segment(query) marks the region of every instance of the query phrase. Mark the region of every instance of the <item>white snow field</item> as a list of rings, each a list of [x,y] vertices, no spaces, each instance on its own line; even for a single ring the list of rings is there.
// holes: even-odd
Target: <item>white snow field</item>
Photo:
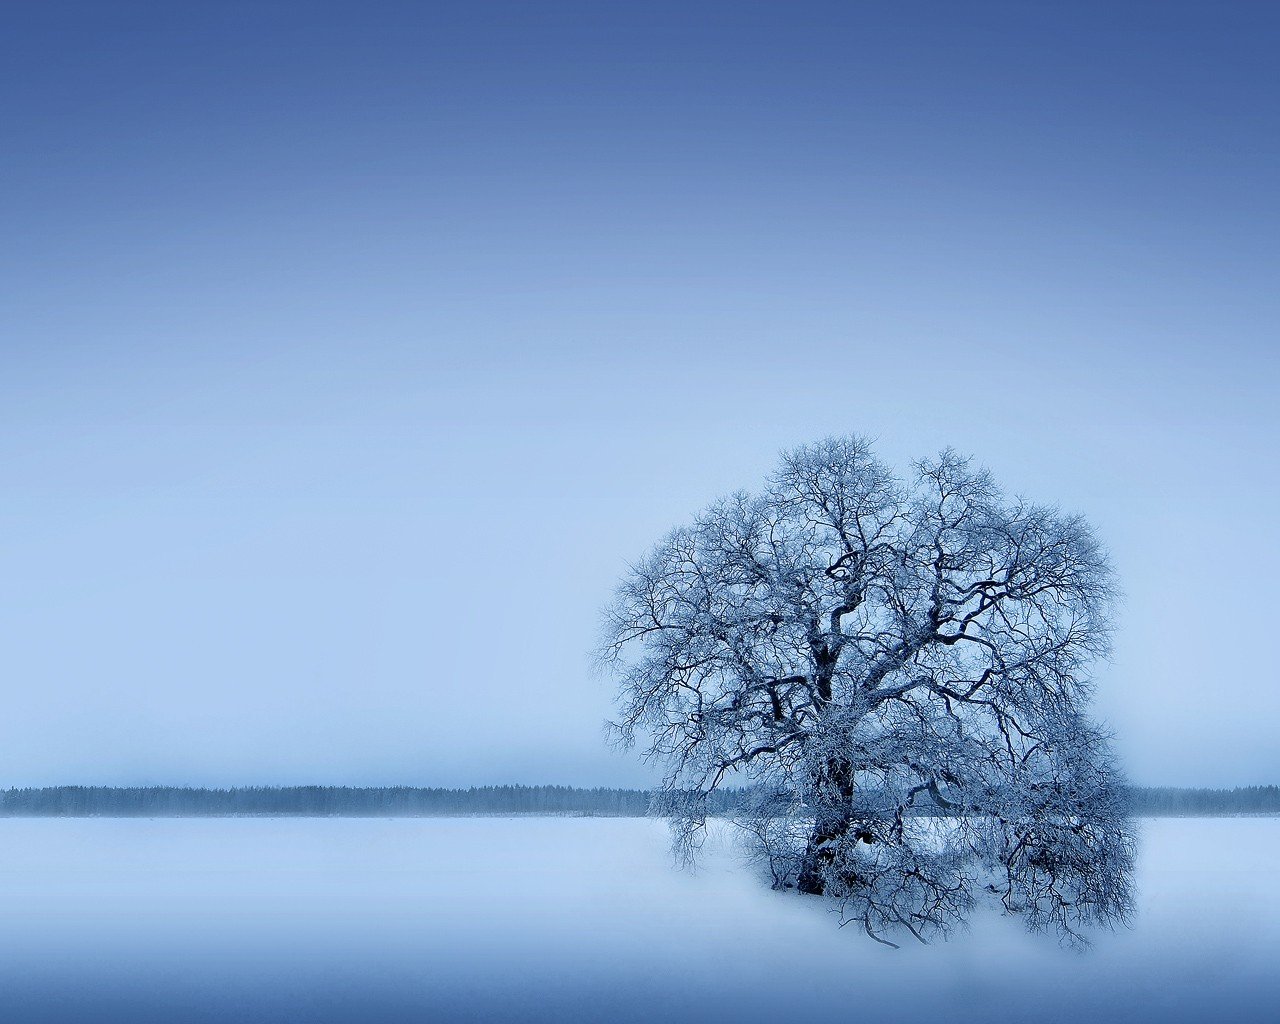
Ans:
[[[1139,873],[1140,914],[1133,930],[1099,934],[1093,951],[1075,954],[992,913],[948,943],[889,950],[846,928],[810,898],[768,891],[723,842],[713,843],[702,871],[690,876],[672,865],[662,821],[606,818],[481,818],[473,819],[0,819],[0,1019],[9,1022],[204,1022],[577,1021],[1036,1021],[1280,1021],[1280,819],[1170,819],[1145,821]]]

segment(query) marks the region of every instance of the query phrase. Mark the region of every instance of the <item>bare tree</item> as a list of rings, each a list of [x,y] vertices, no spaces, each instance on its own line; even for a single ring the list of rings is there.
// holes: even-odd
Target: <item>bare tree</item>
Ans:
[[[710,506],[688,526],[676,529],[626,575],[608,609],[600,655],[620,683],[617,738],[666,768],[662,791],[679,852],[692,858],[704,834],[708,795],[727,783],[750,786],[754,804],[738,818],[779,886],[827,897],[879,942],[896,930],[924,939],[949,933],[983,897],[1024,918],[1031,930],[1056,929],[1067,942],[1084,944],[1084,926],[1125,922],[1133,909],[1130,884],[1134,843],[1107,738],[1086,717],[1089,665],[1108,650],[1111,574],[1105,554],[1082,518],[1003,497],[988,475],[952,451],[916,464],[904,480],[874,458],[867,440],[841,436],[790,451],[760,494],[737,493]]]

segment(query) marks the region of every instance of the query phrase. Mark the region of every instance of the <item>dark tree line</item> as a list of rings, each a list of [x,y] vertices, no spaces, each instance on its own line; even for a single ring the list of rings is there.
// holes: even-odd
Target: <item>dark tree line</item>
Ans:
[[[0,790],[0,816],[111,817],[265,816],[406,817],[488,815],[585,815],[639,817],[649,813],[654,795],[646,790],[552,786],[504,785],[462,789],[403,787],[249,787],[222,789],[176,787],[97,787],[67,786]],[[1126,791],[1131,813],[1141,816],[1194,816],[1280,814],[1280,786],[1254,786],[1231,789],[1133,788]],[[717,790],[708,809],[715,816],[738,812],[751,796],[745,789]]]
[[[175,787],[89,787],[73,786],[0,790],[0,816],[224,816],[247,815],[411,817],[498,814],[584,814],[635,816],[646,814],[650,798],[646,792],[622,789],[507,785],[464,788],[294,786],[290,787],[246,787],[223,789]]]
[[[1160,817],[1169,816],[1273,815],[1280,814],[1280,787],[1272,785],[1241,787],[1226,789],[1159,787],[1136,787],[1129,790],[1131,813],[1140,816]]]

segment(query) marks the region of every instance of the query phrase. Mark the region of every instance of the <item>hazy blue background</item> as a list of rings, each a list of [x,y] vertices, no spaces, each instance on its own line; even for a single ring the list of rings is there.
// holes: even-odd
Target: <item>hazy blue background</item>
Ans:
[[[586,672],[597,612],[627,561],[714,496],[759,481],[779,448],[832,432],[868,432],[895,463],[951,445],[976,453],[1011,490],[1087,513],[1111,547],[1127,593],[1116,660],[1100,674],[1100,705],[1138,782],[1239,784],[1280,779],[1280,694],[1273,662],[1279,486],[1276,481],[1280,8],[1266,3],[874,4],[62,4],[8,4],[0,41],[0,783],[644,783],[645,772],[600,744],[610,690]]]

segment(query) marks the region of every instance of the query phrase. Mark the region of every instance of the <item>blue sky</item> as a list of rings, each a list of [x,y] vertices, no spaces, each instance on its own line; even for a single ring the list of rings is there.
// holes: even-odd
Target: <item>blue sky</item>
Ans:
[[[1012,491],[1086,513],[1110,546],[1125,590],[1115,661],[1100,670],[1098,706],[1138,782],[1229,785],[1280,780],[1280,683],[1267,653],[1276,576],[1277,330],[1280,12],[1266,4],[341,4],[47,4],[11,10],[0,48],[0,677],[0,784],[182,782],[643,783],[646,773],[601,744],[610,690],[586,671],[598,610],[629,559],[718,494],[759,481],[780,448],[835,432],[869,433],[896,464],[949,445],[974,453]]]

